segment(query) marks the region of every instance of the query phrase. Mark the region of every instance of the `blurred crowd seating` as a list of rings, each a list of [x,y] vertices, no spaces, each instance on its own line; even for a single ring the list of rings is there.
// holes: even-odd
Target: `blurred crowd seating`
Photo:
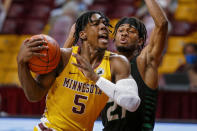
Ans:
[[[34,34],[41,33],[45,25],[47,24],[49,15],[50,15],[50,12],[53,8],[53,4],[54,0],[31,0],[31,2],[30,2],[26,0],[13,0],[7,14],[6,20],[4,22],[3,28],[1,33],[4,34]]]
[[[157,119],[167,119],[192,120],[196,120],[197,118],[197,97],[196,93],[190,92],[170,91],[160,91],[158,95],[158,102],[156,116]],[[39,116],[43,114],[45,107],[45,98],[43,98],[40,102],[34,103],[29,102],[25,96],[22,89],[11,86],[8,86],[8,88],[4,87],[0,88],[0,94],[1,98],[0,98],[2,101],[0,106],[1,110],[7,113],[6,115],[11,116],[20,116],[18,115],[25,116]]]
[[[9,88],[11,85],[18,85],[16,87],[20,86],[17,73],[17,64],[16,57],[22,43],[25,39],[35,34],[45,33],[45,34],[49,33],[50,28],[49,21],[50,13],[54,8],[54,0],[31,0],[31,2],[27,0],[12,0],[11,4],[4,22],[2,30],[0,33],[0,86],[2,86],[1,94],[4,100],[2,105],[4,105],[4,110],[11,114],[23,114],[29,113],[30,115],[35,114],[41,114],[44,109],[44,99],[41,103],[41,108],[34,112],[40,103],[34,104],[31,109],[23,103],[20,103],[22,107],[26,107],[28,108],[23,108],[24,110],[20,112],[17,108],[15,111],[12,107],[16,107],[17,99],[20,102],[19,98],[13,96],[17,93],[14,91],[10,93],[11,90],[18,90],[17,92],[21,95],[21,100],[24,100],[26,104],[31,105],[26,99],[20,88],[13,89],[13,86],[5,94],[5,87]],[[197,17],[195,17],[197,13],[197,0],[174,0],[178,2],[177,3],[177,7],[173,13],[167,13],[169,19],[171,24],[171,30],[170,28],[167,44],[159,70],[159,74],[170,74],[174,73],[179,66],[185,63],[185,58],[182,51],[184,45],[190,42],[197,43]],[[174,100],[174,94],[167,92],[163,92],[161,91],[159,95],[158,106],[159,110],[157,113],[157,118],[181,118],[186,119],[193,118],[197,118],[195,100],[190,101],[190,97],[196,98],[195,94],[189,95],[182,93],[177,93],[178,96]],[[114,26],[121,17],[128,16],[136,16],[137,13],[140,7],[144,4],[142,0],[113,0],[113,2],[110,0],[95,0],[93,4],[88,7],[88,9],[93,10],[97,10],[101,11],[107,15],[110,19],[111,25]],[[192,112],[190,112],[189,106],[182,106],[181,102],[177,103],[177,100],[186,101],[181,99],[183,94],[188,101],[184,104],[195,106],[195,107],[191,107]],[[110,35],[111,41],[109,45],[109,50],[114,50],[113,39],[112,34]],[[180,112],[176,112],[177,110],[183,108],[181,107],[188,108],[182,111],[183,116],[180,116]],[[10,102],[7,102],[8,98],[12,100],[16,104],[12,106]],[[169,108],[168,102],[170,102],[172,108]],[[172,114],[168,114],[166,113],[168,109]],[[112,33],[115,28],[111,28]],[[167,95],[171,94],[170,99]],[[140,19],[143,19],[143,16],[140,16]],[[192,114],[183,114],[188,112]],[[10,107],[5,105],[11,105]]]
[[[23,40],[31,35],[43,33],[47,33],[50,28],[49,21],[50,13],[54,8],[54,0],[31,0],[31,2],[26,0],[12,0],[11,4],[8,9],[6,18],[4,22],[2,30],[0,33],[0,84],[4,85],[7,84],[19,84],[17,76],[17,68],[16,59],[17,53]],[[190,42],[197,43],[197,17],[193,17],[197,14],[197,0],[177,0],[177,7],[174,12],[170,14],[166,9],[166,11],[171,24],[171,29],[168,36],[167,45],[161,64],[159,68],[159,73],[162,74],[174,73],[179,66],[186,62],[182,50],[184,45]],[[143,1],[135,0],[115,0],[112,2],[109,0],[95,0],[93,4],[89,5],[88,9],[93,10],[97,10],[101,11],[107,15],[110,19],[113,27],[121,17],[128,16],[136,16],[138,9],[143,5]],[[113,47],[112,41],[109,45],[109,49],[114,50],[114,45]],[[112,32],[115,28],[111,28]],[[113,39],[111,33],[110,38]]]
[[[170,19],[172,24],[172,30],[169,35],[168,40],[166,52],[163,59],[162,63],[159,69],[160,74],[165,73],[174,73],[178,67],[184,63],[185,63],[185,60],[182,49],[183,49],[184,45],[188,43],[197,43],[197,31],[196,24],[197,26],[197,21],[196,17],[194,17],[197,13],[197,1],[195,0],[177,0],[177,7],[172,18]]]
[[[17,62],[16,60],[17,54],[20,48],[22,42],[27,38],[31,36],[32,35],[25,35],[7,34],[1,34],[0,37],[0,81],[1,85],[19,85],[19,83],[17,71]]]

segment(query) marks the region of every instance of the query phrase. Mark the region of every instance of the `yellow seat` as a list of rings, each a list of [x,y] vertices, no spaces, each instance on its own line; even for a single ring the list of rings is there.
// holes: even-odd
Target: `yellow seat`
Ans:
[[[20,49],[21,45],[24,41],[25,40],[28,38],[29,38],[33,35],[21,35],[18,37],[18,41],[16,49],[17,48],[18,51]]]
[[[5,74],[4,69],[1,69],[0,67],[0,85],[3,85],[4,83]]]
[[[1,51],[0,52],[0,69],[2,69],[6,68],[9,64],[10,57],[10,53],[9,52]]]
[[[167,53],[182,53],[182,52],[184,45],[185,44],[189,43],[193,42],[191,43],[196,43],[196,39],[192,36],[172,36],[168,38],[168,42]]]
[[[196,43],[197,43],[197,30],[195,33],[194,31],[191,35],[192,38],[193,36],[193,42]]]
[[[29,38],[33,35],[20,35],[19,38],[19,45],[21,45],[24,41],[25,40],[28,38]]]
[[[10,54],[9,65],[8,64],[7,68],[12,69],[17,69],[17,55],[19,54],[15,53],[14,54]]]
[[[160,64],[159,70],[158,70],[160,74],[169,73],[173,73],[177,70],[179,66],[185,63],[185,58],[183,54],[170,54],[168,53],[164,55],[162,61],[161,66]]]
[[[113,32],[111,33],[110,34],[110,38],[113,38],[113,33],[115,29],[115,26],[119,20],[120,19],[112,19],[110,20],[110,24],[111,24],[113,28],[111,28],[109,29]]]
[[[5,69],[6,75],[5,73],[4,83],[2,84],[11,85],[18,85],[19,87],[20,84],[18,76],[18,73],[16,69],[12,70],[13,69]]]
[[[46,24],[42,32],[44,34],[49,34],[51,29],[51,28],[50,24]]]
[[[181,3],[179,4],[184,3],[196,3],[196,0],[178,0],[178,3]]]
[[[16,51],[15,47],[17,46],[18,42],[18,35],[0,35],[0,51],[6,51],[13,52],[14,51],[15,52]]]
[[[175,19],[178,20],[186,21],[191,22],[195,22],[197,21],[197,17],[195,17],[197,13],[197,5],[196,3],[194,4],[179,4],[175,12]]]

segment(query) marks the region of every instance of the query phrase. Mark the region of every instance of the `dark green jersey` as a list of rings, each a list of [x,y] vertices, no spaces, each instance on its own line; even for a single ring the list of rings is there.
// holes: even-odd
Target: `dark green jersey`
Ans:
[[[135,80],[138,86],[138,92],[141,99],[141,103],[139,107],[135,112],[131,112],[127,111],[119,106],[111,100],[110,99],[101,114],[102,120],[102,122],[104,126],[104,131],[152,131],[154,127],[155,120],[155,116],[157,100],[157,96],[158,92],[157,90],[153,90],[146,85],[142,79],[138,70],[136,60],[136,56],[131,62],[131,74]]]

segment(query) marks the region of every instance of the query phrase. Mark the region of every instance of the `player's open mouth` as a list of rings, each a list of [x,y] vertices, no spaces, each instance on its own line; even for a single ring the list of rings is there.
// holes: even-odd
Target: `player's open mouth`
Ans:
[[[100,39],[107,39],[108,40],[109,39],[108,34],[102,34],[97,37]]]
[[[127,39],[125,38],[121,38],[120,43],[123,44],[127,43]]]
[[[109,38],[108,34],[103,33],[105,34],[100,34],[98,37],[98,39],[104,43],[108,43]]]

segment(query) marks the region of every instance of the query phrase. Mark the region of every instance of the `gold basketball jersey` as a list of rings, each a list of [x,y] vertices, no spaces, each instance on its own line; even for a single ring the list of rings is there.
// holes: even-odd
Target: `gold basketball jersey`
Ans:
[[[46,109],[44,115],[45,119],[43,120],[41,119],[42,123],[49,128],[51,128],[60,131],[90,131],[93,129],[94,121],[95,121],[106,104],[108,100],[108,97],[96,86],[94,82],[87,79],[79,69],[71,64],[76,62],[76,58],[72,54],[67,65],[62,72],[56,79],[56,80],[49,91],[46,100]],[[100,64],[94,71],[99,75],[111,81],[110,63],[109,58],[111,52],[105,51],[105,54]],[[78,48],[76,45],[72,50],[73,54],[78,52]]]

